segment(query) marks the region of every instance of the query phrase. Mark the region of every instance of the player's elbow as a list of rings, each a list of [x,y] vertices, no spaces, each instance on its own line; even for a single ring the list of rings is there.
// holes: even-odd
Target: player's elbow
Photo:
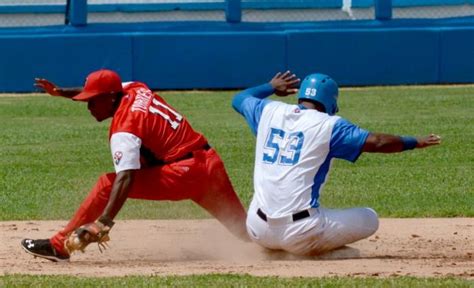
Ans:
[[[242,92],[236,94],[233,99],[232,102],[232,106],[234,109],[235,110],[240,113],[242,111],[241,107],[243,102],[248,96],[246,93]]]
[[[135,172],[137,170],[125,170],[118,173],[117,174],[115,182],[123,183],[124,184],[128,186],[132,183],[134,178]]]
[[[238,109],[239,105],[240,107],[239,102],[237,98],[237,94],[236,97],[235,95],[232,101],[232,106],[234,110],[239,111]]]

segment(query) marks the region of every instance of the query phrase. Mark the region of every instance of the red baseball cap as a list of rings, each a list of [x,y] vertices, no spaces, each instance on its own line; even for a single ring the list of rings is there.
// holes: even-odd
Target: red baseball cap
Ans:
[[[114,93],[123,91],[122,86],[122,82],[119,75],[115,72],[110,70],[102,69],[91,73],[87,76],[85,84],[82,92],[72,98],[74,100],[87,102],[92,98],[100,94]]]

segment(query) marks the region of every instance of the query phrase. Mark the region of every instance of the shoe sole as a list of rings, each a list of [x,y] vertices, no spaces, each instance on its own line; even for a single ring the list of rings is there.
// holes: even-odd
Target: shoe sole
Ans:
[[[29,250],[20,243],[20,244],[24,251],[31,255],[32,255],[36,258],[37,257],[43,258],[49,260],[53,262],[68,262],[70,261],[69,257],[68,259],[61,259],[55,256],[47,256],[35,253]]]

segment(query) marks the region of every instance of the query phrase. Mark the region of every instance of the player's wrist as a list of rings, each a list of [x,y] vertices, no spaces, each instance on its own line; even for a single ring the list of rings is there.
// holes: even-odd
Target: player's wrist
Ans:
[[[418,140],[414,137],[408,136],[402,136],[401,138],[403,145],[403,151],[408,150],[412,150],[416,148],[418,144]]]
[[[104,215],[100,217],[99,217],[97,221],[104,225],[105,226],[110,227],[108,228],[112,228],[113,227],[115,223],[109,216],[105,215]]]

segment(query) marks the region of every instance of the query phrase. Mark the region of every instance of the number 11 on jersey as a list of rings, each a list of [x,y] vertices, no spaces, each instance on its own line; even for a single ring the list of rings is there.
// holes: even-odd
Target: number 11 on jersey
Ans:
[[[156,107],[156,108],[151,105],[149,106],[149,110],[150,112],[161,116],[170,123],[171,127],[175,130],[179,125],[182,119],[183,119],[182,115],[181,115],[166,105],[156,99],[153,99],[152,102]],[[170,119],[172,118],[168,115],[162,112],[157,108],[162,107],[170,112],[174,115],[175,119],[176,120]]]

